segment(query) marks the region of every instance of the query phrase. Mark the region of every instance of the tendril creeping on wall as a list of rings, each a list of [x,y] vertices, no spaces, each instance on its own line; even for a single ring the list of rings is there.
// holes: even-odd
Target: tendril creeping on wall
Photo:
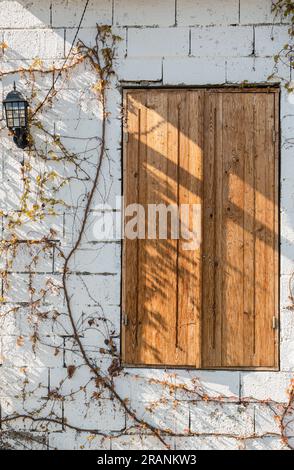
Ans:
[[[276,21],[282,21],[288,24],[288,29],[289,41],[286,42],[280,50],[278,50],[274,56],[274,61],[275,65],[273,74],[268,78],[270,79],[276,75],[279,69],[280,65],[282,70],[284,66],[293,69],[294,63],[293,57],[294,49],[294,4],[293,0],[274,0],[272,3],[272,11],[275,15]],[[282,76],[281,79],[285,87],[289,92],[293,92],[294,88],[293,81],[288,78]],[[274,36],[272,38],[274,41]],[[274,27],[273,30],[274,33]]]

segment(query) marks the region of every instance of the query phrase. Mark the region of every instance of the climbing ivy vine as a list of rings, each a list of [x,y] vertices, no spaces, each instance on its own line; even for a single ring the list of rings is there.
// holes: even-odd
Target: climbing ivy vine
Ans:
[[[275,74],[278,69],[279,64],[289,66],[293,69],[294,65],[294,44],[293,40],[294,36],[294,2],[291,0],[275,0],[272,4],[272,10],[275,15],[276,20],[281,20],[288,24],[288,29],[289,41],[286,42],[280,50],[278,50],[274,56],[275,68],[274,73],[269,78],[271,79]],[[293,81],[288,78],[284,78],[283,82],[285,87],[289,92],[293,92],[294,88]]]

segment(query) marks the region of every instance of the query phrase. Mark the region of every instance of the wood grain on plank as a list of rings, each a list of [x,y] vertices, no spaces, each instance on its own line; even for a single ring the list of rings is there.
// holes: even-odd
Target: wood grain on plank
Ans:
[[[222,268],[222,263],[220,262],[222,237],[220,231],[217,230],[217,223],[221,228],[222,218],[221,206],[222,194],[222,179],[218,177],[221,175],[222,159],[222,135],[219,131],[222,115],[222,96],[214,93],[206,93],[205,97],[204,114],[204,126],[205,130],[203,172],[203,224],[202,231],[203,241],[202,268],[203,272],[202,283],[202,367],[216,367],[221,365],[221,320],[222,290],[218,289],[221,284]]]
[[[187,228],[187,233],[182,231],[178,245],[178,309],[176,355],[178,365],[185,364],[197,367],[201,367],[201,313],[202,291],[201,287],[202,279],[202,246],[197,244],[201,227],[203,188],[203,125],[204,91],[186,91],[181,101],[179,119],[179,195],[178,200],[181,208],[187,208],[187,219],[182,212],[181,229]],[[187,236],[189,231],[189,239]]]
[[[185,249],[186,239],[173,239],[170,222],[171,215],[168,211],[168,238],[160,239],[157,231],[155,239],[137,240],[137,250],[133,247],[133,257],[136,261],[129,264],[126,259],[127,253],[131,253],[134,242],[124,241],[124,271],[136,270],[138,279],[132,286],[132,296],[137,290],[137,309],[133,300],[134,308],[129,311],[128,316],[132,316],[126,329],[134,332],[124,335],[136,345],[125,348],[125,363],[180,365],[200,366],[201,269],[200,246],[190,251]],[[137,162],[133,162],[133,143],[129,137],[126,153],[125,165],[134,167],[136,171],[126,171],[125,193],[131,184],[138,184],[135,192],[138,202],[144,206],[147,212],[149,204],[162,204],[165,208],[173,204],[172,213],[179,204],[200,204],[202,187],[203,91],[155,91],[150,92],[128,92],[133,97],[132,106],[135,115],[140,121],[140,130],[136,133],[141,142],[137,146]],[[132,304],[124,298],[129,292],[125,282],[130,275],[125,277],[123,285],[123,306]],[[192,230],[193,214],[189,212],[188,228]],[[135,182],[131,180],[133,172],[138,175]],[[128,354],[133,348],[137,349],[135,354]],[[127,125],[133,126],[130,118]],[[134,329],[134,321],[138,325]],[[126,203],[131,199],[127,196]]]
[[[125,238],[123,245],[123,270],[124,274],[122,287],[123,291],[122,302],[123,324],[123,353],[124,357],[128,358],[128,362],[132,363],[137,361],[138,343],[137,333],[138,317],[138,239],[133,239]],[[125,106],[126,120],[125,131],[128,137],[124,141],[124,161],[123,166],[124,188],[124,203],[125,207],[138,201],[138,165],[141,148],[141,137],[140,114],[141,110],[136,99],[136,94],[131,95],[125,94]],[[126,320],[128,324],[125,326]]]

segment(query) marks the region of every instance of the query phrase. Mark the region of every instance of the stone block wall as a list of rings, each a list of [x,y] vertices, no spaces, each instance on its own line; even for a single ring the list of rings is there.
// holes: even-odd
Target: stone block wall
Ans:
[[[134,412],[137,417],[162,430],[164,444],[148,429],[140,427],[113,394],[98,383],[85,361],[74,338],[61,286],[63,261],[60,248],[67,254],[76,240],[92,179],[75,179],[72,167],[28,156],[36,176],[55,169],[61,175],[72,177],[70,184],[60,188],[59,196],[67,205],[56,206],[55,214],[47,214],[43,220],[30,220],[13,230],[19,240],[39,240],[51,233],[52,244],[41,252],[33,245],[20,247],[8,270],[9,288],[2,281],[1,328],[0,406],[1,413],[0,446],[18,448],[97,449],[160,449],[167,445],[173,449],[285,449],[275,415],[280,415],[289,399],[287,391],[293,378],[294,358],[294,317],[290,290],[294,268],[293,232],[294,220],[294,97],[281,87],[281,175],[280,372],[165,370],[147,368],[118,370],[110,380],[116,392]],[[116,197],[121,195],[121,120],[122,86],[163,86],[256,83],[266,83],[274,68],[273,57],[288,40],[288,26],[283,18],[273,18],[270,0],[90,0],[78,35],[88,46],[95,43],[96,23],[111,25],[113,32],[122,38],[117,49],[114,67],[116,74],[108,94],[109,115],[106,138],[107,158],[103,163],[85,234],[69,266],[68,282],[77,328],[91,361],[106,377],[119,352],[120,330],[121,245],[120,240],[100,242],[95,235],[96,221],[115,211],[120,218],[120,207],[116,207]],[[20,69],[34,65],[40,68],[61,67],[71,49],[85,4],[82,0],[55,1],[35,0],[4,1],[0,0],[0,92],[4,98],[14,82],[25,95],[41,102],[52,85],[52,74],[34,73],[34,90],[31,81]],[[83,170],[92,175],[96,166],[101,128],[101,107],[91,91],[98,78],[88,64],[81,63],[69,75],[61,74],[64,85],[40,118],[47,131],[58,136],[69,151],[85,156]],[[17,214],[23,190],[23,152],[15,147],[2,119],[0,141],[0,199],[2,240],[10,236],[6,215]],[[49,155],[51,143],[34,127],[35,145]],[[290,66],[280,66],[272,82],[291,78]],[[38,316],[32,313],[31,302],[38,302]],[[38,192],[32,181],[32,198]],[[47,294],[43,301],[39,296],[44,290]],[[11,422],[5,418],[22,415]],[[31,413],[37,420],[23,418]],[[101,204],[107,204],[107,211],[101,209]],[[3,257],[0,269],[6,269]],[[30,265],[33,256],[37,261]]]

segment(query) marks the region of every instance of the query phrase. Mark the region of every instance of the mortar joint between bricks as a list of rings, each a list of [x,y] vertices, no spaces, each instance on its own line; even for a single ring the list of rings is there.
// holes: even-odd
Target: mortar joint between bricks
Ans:
[[[188,51],[188,56],[191,57],[191,50],[192,46],[191,42],[192,42],[191,36],[192,38],[191,26],[189,29],[189,37],[188,42],[189,40]]]
[[[111,23],[113,27],[114,24],[115,8],[114,1],[115,0],[112,0],[112,10],[111,14],[112,16]]]
[[[256,39],[255,31],[256,33],[255,26],[253,26],[253,36],[252,51],[252,56],[255,56],[256,47],[255,43]]]
[[[51,28],[53,24],[52,12],[53,10],[53,6],[52,1],[50,2],[49,11],[49,12],[50,17],[49,22]]]
[[[126,27],[126,46],[125,55],[125,59],[128,55],[128,48],[129,34],[128,35],[129,31],[129,29],[130,28]]]

